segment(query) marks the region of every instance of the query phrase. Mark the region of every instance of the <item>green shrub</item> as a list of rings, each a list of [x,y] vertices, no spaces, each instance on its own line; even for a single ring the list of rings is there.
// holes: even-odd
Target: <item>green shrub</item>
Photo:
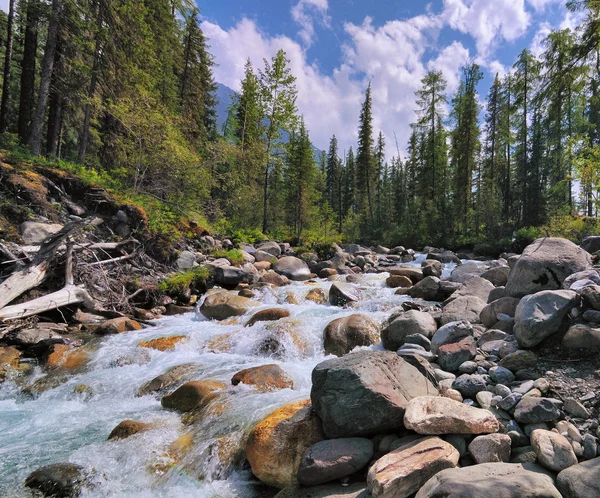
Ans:
[[[173,295],[181,293],[192,287],[196,288],[203,287],[210,275],[209,269],[203,266],[199,266],[186,271],[173,274],[158,283],[158,290],[163,293],[169,295]]]
[[[227,251],[225,250],[217,250],[211,254],[216,258],[224,258],[229,260],[232,265],[239,265],[243,264],[244,260],[243,255],[241,250],[237,249],[232,249]]]

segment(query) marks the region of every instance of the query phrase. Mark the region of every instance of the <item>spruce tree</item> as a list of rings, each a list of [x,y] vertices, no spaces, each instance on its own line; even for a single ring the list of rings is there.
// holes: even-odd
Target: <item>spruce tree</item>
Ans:
[[[371,84],[369,83],[365,95],[365,99],[362,106],[360,116],[356,165],[357,202],[359,215],[362,217],[362,223],[363,227],[374,227],[375,220],[374,215],[374,190],[376,179],[376,167],[374,157],[374,145],[372,121],[372,111]]]

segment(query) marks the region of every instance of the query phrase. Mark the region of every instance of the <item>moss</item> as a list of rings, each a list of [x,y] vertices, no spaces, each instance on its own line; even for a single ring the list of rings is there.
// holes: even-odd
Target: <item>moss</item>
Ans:
[[[162,280],[158,285],[158,290],[163,293],[169,295],[181,293],[192,287],[203,287],[210,275],[210,272],[208,268],[201,266],[186,271],[176,273]]]
[[[240,265],[244,263],[244,259],[242,251],[238,249],[227,250],[221,250],[215,251],[212,255],[216,258],[225,258],[229,260],[233,265]]]

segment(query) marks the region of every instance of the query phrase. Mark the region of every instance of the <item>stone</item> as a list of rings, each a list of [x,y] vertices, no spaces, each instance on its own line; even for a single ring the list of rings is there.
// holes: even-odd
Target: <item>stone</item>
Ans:
[[[211,394],[217,391],[224,390],[227,386],[222,382],[211,380],[200,380],[185,383],[171,394],[164,396],[161,400],[161,405],[165,408],[174,409],[181,412],[189,412],[201,407],[206,398]]]
[[[26,245],[40,245],[45,238],[51,235],[58,233],[64,226],[60,224],[48,224],[39,222],[25,221],[20,226],[21,237]]]
[[[482,273],[482,269],[477,263],[473,262],[467,262],[459,265],[454,268],[451,273],[450,280],[457,282],[461,282],[473,276],[478,276]]]
[[[271,391],[279,389],[293,388],[293,382],[279,365],[273,364],[268,364],[242,370],[234,374],[230,382],[235,386],[241,383],[247,385],[256,386],[262,392]]]
[[[357,287],[351,284],[343,282],[334,282],[331,287],[329,293],[329,303],[334,306],[340,306],[342,307],[350,303],[358,301],[360,298]]]
[[[509,369],[500,366],[496,366],[489,369],[489,374],[493,381],[497,383],[504,384],[509,384],[515,380],[515,376]]]
[[[379,340],[379,327],[372,319],[365,315],[361,314],[353,314],[349,316],[336,319],[329,323],[325,329],[324,334],[324,346],[325,354],[332,354],[338,356],[342,356],[349,353],[356,347],[369,346],[376,344]]]
[[[491,282],[495,287],[505,286],[508,280],[508,276],[510,272],[510,267],[506,266],[499,266],[497,267],[493,267],[487,270],[481,274],[481,277]]]
[[[392,268],[388,269],[390,275],[395,276],[395,275],[407,277],[411,280],[412,284],[416,284],[421,281],[424,277],[422,270],[416,268],[410,267],[398,267],[396,268]]]
[[[438,296],[440,285],[440,280],[436,277],[429,276],[420,281],[410,288],[409,295],[413,298],[419,298],[428,301],[435,301]]]
[[[491,392],[487,391],[481,391],[476,394],[476,399],[477,403],[482,407],[480,408],[486,409],[486,410],[490,408],[493,395]]]
[[[256,250],[255,255],[254,253],[255,262],[262,263],[271,263],[277,259],[275,256],[265,251],[261,250]]]
[[[528,424],[543,422],[549,422],[557,420],[560,418],[560,411],[555,403],[546,398],[524,397],[517,405],[515,410],[514,417],[517,422]]]
[[[468,406],[449,398],[428,396],[412,398],[407,405],[404,417],[404,427],[420,434],[432,435],[453,434],[473,434],[496,433],[499,428],[498,422],[491,412],[481,409]]]
[[[509,275],[505,290],[505,295],[513,297],[522,297],[529,294],[533,294],[545,290],[552,290],[561,289],[564,281],[567,277],[577,272],[588,270],[592,267],[590,254],[566,239],[556,238],[541,238],[529,245],[518,260]]]
[[[265,484],[281,489],[296,484],[298,470],[306,450],[316,443],[324,439],[320,420],[313,410],[309,400],[306,400],[286,405],[273,412],[256,424],[251,431],[246,447],[246,456],[254,475]]]
[[[420,334],[430,339],[437,330],[437,325],[434,318],[428,313],[415,310],[409,310],[399,315],[390,322],[382,331],[381,338],[384,348],[394,351],[404,344],[407,336],[413,334]]]
[[[368,498],[369,493],[364,482],[352,482],[350,483],[331,483],[322,485],[306,487],[299,485],[288,486],[275,495],[275,498]]]
[[[168,337],[164,337],[156,338],[151,340],[139,342],[138,346],[147,348],[154,349],[161,351],[165,351],[173,349],[177,344],[188,340],[188,336],[170,336]]]
[[[2,338],[2,342],[10,346],[16,346],[22,348],[27,348],[43,341],[48,341],[58,343],[64,342],[63,336],[54,329],[41,327],[42,324],[38,324],[35,327],[19,329],[8,332]]]
[[[590,434],[586,434],[584,437],[583,442],[584,451],[583,458],[589,460],[595,458],[597,454],[598,450],[598,443],[595,437]]]
[[[503,286],[499,287],[495,287],[490,293],[488,297],[488,303],[491,303],[501,298],[505,297],[504,292],[505,288],[506,287]]]
[[[442,263],[436,260],[426,260],[422,263],[422,267],[421,269],[425,277],[429,276],[433,276],[441,279],[443,272],[443,267]]]
[[[460,373],[464,373],[469,374],[475,373],[478,367],[478,364],[474,361],[466,361],[460,365],[458,369]]]
[[[443,307],[441,322],[443,325],[460,320],[465,320],[471,323],[479,323],[481,311],[487,306],[487,302],[475,296],[458,296]]]
[[[478,392],[485,390],[487,385],[486,379],[483,375],[477,374],[463,374],[455,379],[451,387],[457,390],[466,398],[474,398]]]
[[[169,369],[164,373],[147,382],[140,387],[137,393],[137,396],[142,396],[150,394],[164,394],[178,383],[182,382],[183,377],[193,372],[201,366],[193,363],[188,363],[186,364],[178,365]]]
[[[482,310],[480,314],[480,320],[482,324],[489,328],[493,327],[494,324],[499,321],[498,314],[502,313],[514,317],[518,305],[521,300],[517,298],[507,297],[503,297],[486,305]]]
[[[546,338],[558,331],[569,311],[579,303],[579,295],[573,291],[561,290],[553,291],[544,291],[522,298],[516,310],[514,334],[520,346],[530,348],[539,344]]]
[[[153,424],[130,420],[124,420],[115,427],[108,436],[107,440],[124,439],[136,434],[144,432],[150,430]]]
[[[325,361],[316,366],[312,373],[312,384],[311,397],[314,409],[322,419],[324,432],[328,438],[338,438],[374,434],[396,429],[402,425],[406,405],[412,398],[425,395],[438,395],[437,389],[417,368],[401,358],[394,352],[371,351],[363,350],[338,358]]]
[[[569,328],[562,340],[562,346],[567,349],[576,350],[581,349],[583,350],[596,351],[600,349],[600,328],[594,327],[584,324],[575,324]]]
[[[440,346],[458,342],[464,338],[473,335],[473,327],[468,321],[457,321],[446,324],[438,329],[433,336],[431,340],[431,348],[432,352],[437,353]]]
[[[186,250],[181,252],[175,263],[178,270],[183,271],[188,270],[194,267],[196,263],[196,253]]]
[[[46,367],[49,369],[74,370],[79,369],[85,366],[89,360],[88,352],[84,348],[76,347],[64,344],[54,344],[52,348],[52,353],[47,356],[46,363]]]
[[[531,351],[525,350],[520,350],[509,354],[500,360],[499,365],[508,369],[514,372],[521,370],[529,369],[533,368],[537,365],[538,359],[537,355]]]
[[[531,435],[531,444],[541,465],[555,472],[559,472],[567,468],[577,464],[577,458],[569,441],[563,436],[555,432],[541,429],[535,429]]]
[[[313,288],[306,294],[305,299],[314,302],[318,304],[325,304],[328,300],[326,295],[323,289],[319,288]]]
[[[252,284],[258,281],[259,277],[256,269],[251,265],[238,268],[230,265],[218,266],[213,269],[212,274],[215,283],[228,288],[233,288],[241,284]]]
[[[141,330],[142,328],[140,323],[127,317],[120,317],[108,320],[101,324],[99,327],[95,329],[95,333],[99,335],[105,335],[123,333],[128,331]]]
[[[269,270],[259,277],[258,283],[269,284],[278,287],[284,286],[290,284],[290,280],[286,277],[277,273],[273,270]]]
[[[369,470],[367,478],[368,488],[374,498],[406,498],[411,496],[420,489],[427,480],[442,470],[455,467],[460,457],[459,452],[450,444],[437,437],[428,437],[407,443],[377,460]]]
[[[427,351],[430,351],[431,347],[431,342],[428,338],[421,334],[417,333],[418,334],[410,334],[405,337],[405,345],[412,344],[418,345],[422,347]]]
[[[343,438],[317,442],[305,451],[297,473],[297,479],[300,484],[310,486],[322,484],[351,475],[360,470],[368,464],[373,455],[373,442],[365,438]]]
[[[468,449],[476,464],[496,462],[508,462],[511,454],[511,438],[505,434],[489,434],[477,436],[469,445]]]
[[[38,491],[44,496],[52,497],[71,498],[79,496],[84,488],[90,483],[89,476],[87,476],[84,467],[70,463],[57,463],[41,467],[31,473],[26,479],[25,486]]]
[[[582,298],[585,305],[595,310],[600,310],[600,285],[590,285],[592,286],[587,286],[580,290],[580,294]]]
[[[0,347],[0,382],[4,380],[7,375],[12,371],[18,369],[20,362],[20,357],[21,353],[16,349],[12,347]]]
[[[462,283],[462,287],[455,292],[448,300],[448,302],[456,298],[470,296],[479,298],[487,304],[490,292],[494,289],[494,285],[487,280],[475,275],[468,275],[458,280]]]
[[[471,337],[467,337],[456,343],[446,344],[439,347],[437,352],[438,356],[438,363],[443,370],[453,372],[457,371],[461,364],[473,358],[476,353],[476,348],[474,339]]]
[[[600,494],[600,457],[568,467],[562,471],[557,475],[556,486],[564,498],[597,498]]]
[[[268,309],[262,310],[255,313],[246,324],[247,327],[252,327],[256,322],[274,321],[291,316],[289,310],[281,308],[270,308]]]
[[[513,447],[511,451],[511,456],[510,463],[535,463],[537,460],[537,456],[535,452],[531,446],[524,446],[520,447]],[[525,436],[527,440],[527,444],[529,444],[529,439]]]
[[[386,280],[386,286],[390,288],[408,288],[412,286],[412,281],[408,277],[400,275],[390,275]]]
[[[565,279],[563,283],[563,288],[573,290],[580,290],[589,285],[596,285],[600,284],[600,276],[596,270],[593,269],[575,273]]]
[[[582,403],[577,400],[573,398],[565,398],[564,401],[564,411],[577,418],[581,418],[586,419],[590,417],[590,412]]]
[[[481,498],[485,497],[494,498],[561,498],[560,494],[554,485],[554,478],[541,467],[535,464],[485,463],[467,467],[443,470],[435,475],[420,489],[415,498]]]
[[[306,262],[298,258],[290,256],[279,258],[274,266],[274,271],[284,276],[293,281],[303,281],[311,278],[312,274]]]
[[[586,236],[583,241],[580,245],[581,248],[592,254],[596,253],[600,248],[600,236]]]
[[[229,292],[219,292],[207,296],[200,307],[200,311],[206,318],[218,320],[224,320],[230,317],[243,315],[252,308],[262,304],[258,302]]]
[[[280,245],[276,242],[272,241],[268,241],[261,244],[257,247],[257,251],[263,251],[272,255],[277,258],[281,255],[281,249]]]

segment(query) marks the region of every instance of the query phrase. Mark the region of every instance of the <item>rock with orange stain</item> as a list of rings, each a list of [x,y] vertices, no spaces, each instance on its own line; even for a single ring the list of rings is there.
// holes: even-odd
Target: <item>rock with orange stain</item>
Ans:
[[[270,308],[263,310],[259,311],[253,315],[245,326],[250,327],[258,322],[272,321],[276,321],[282,318],[290,317],[290,313],[288,310],[280,308]]]
[[[128,331],[141,330],[142,326],[138,322],[127,317],[119,317],[107,321],[100,325],[95,331],[96,334],[101,335],[105,335],[123,333]]]
[[[326,304],[328,299],[327,296],[322,288],[313,288],[306,294],[305,299],[314,302],[318,304]]]
[[[50,369],[56,369],[58,368],[66,370],[72,370],[80,368],[87,364],[89,357],[87,352],[82,348],[77,348],[63,344],[54,344],[53,351],[48,357],[46,363],[46,367]]]
[[[262,337],[254,349],[257,354],[278,357],[282,357],[287,354],[291,353],[295,356],[305,357],[309,351],[310,345],[299,329],[302,324],[300,320],[288,318],[276,322],[268,323],[265,327],[268,332],[266,336]]]
[[[218,335],[208,340],[205,346],[209,351],[220,352],[229,352],[233,346],[234,342],[231,334],[229,333]]]
[[[319,418],[313,410],[309,399],[287,405],[275,411],[256,424],[250,434],[246,448],[246,456],[251,466],[253,474],[264,483],[277,488],[284,488],[296,483],[296,475],[304,453],[313,444],[324,439],[321,422]]]
[[[181,342],[187,340],[187,336],[169,336],[167,337],[161,337],[146,341],[139,342],[138,346],[157,350],[162,351],[170,350],[174,348],[176,344]]]
[[[16,349],[12,347],[0,347],[0,382],[3,381],[6,376],[10,371],[14,371],[19,367],[20,359],[20,352]]]
[[[136,434],[150,430],[153,424],[130,420],[124,420],[115,427],[108,436],[107,440],[120,439],[124,439]]]
[[[170,445],[166,451],[160,455],[160,460],[152,465],[150,468],[152,474],[164,475],[173,467],[176,465],[189,454],[193,447],[193,433],[189,432],[180,436],[174,441]]]
[[[238,372],[233,376],[231,381],[234,386],[240,383],[256,386],[261,391],[271,391],[279,389],[293,388],[293,382],[281,368],[275,364],[268,364],[242,370]]]
[[[200,380],[186,383],[170,394],[163,397],[160,404],[165,408],[175,409],[182,412],[189,412],[201,408],[206,405],[205,398],[213,392],[226,389],[227,386],[223,382],[212,380]]]
[[[183,383],[182,381],[184,377],[201,368],[201,364],[191,363],[178,365],[169,369],[164,373],[147,382],[140,387],[137,394],[138,397],[150,394],[164,394],[173,388],[178,384]]]

